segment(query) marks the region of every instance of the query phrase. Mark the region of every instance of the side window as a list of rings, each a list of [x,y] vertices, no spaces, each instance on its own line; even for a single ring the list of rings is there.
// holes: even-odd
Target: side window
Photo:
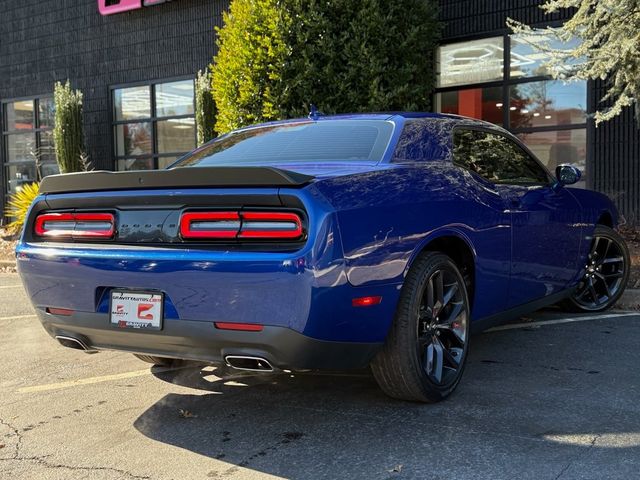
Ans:
[[[531,185],[548,184],[550,179],[547,173],[536,161],[514,142],[504,136],[487,132],[475,130],[456,130],[454,134],[454,163],[473,172],[494,183],[509,184],[518,184]]]

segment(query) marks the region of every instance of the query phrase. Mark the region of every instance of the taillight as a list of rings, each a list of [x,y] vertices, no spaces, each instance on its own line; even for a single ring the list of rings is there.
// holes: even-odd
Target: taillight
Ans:
[[[182,215],[180,222],[180,230],[182,238],[189,239],[232,239],[236,237],[241,225],[239,213],[235,212],[189,212]]]
[[[191,212],[183,213],[180,220],[180,231],[183,239],[233,239],[258,240],[262,239],[271,240],[297,240],[303,236],[303,227],[300,215],[288,212]]]
[[[56,238],[91,239],[104,239],[113,237],[115,230],[115,219],[113,214],[109,213],[47,213],[39,215],[36,219],[34,228],[36,236]]]
[[[298,214],[292,213],[268,212],[241,212],[242,224],[238,238],[281,239],[297,239],[301,237],[303,232],[301,219]]]

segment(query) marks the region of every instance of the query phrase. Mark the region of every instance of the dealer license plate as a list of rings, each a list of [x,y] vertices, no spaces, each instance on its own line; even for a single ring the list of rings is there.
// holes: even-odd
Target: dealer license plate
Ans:
[[[132,329],[143,329],[160,330],[162,327],[163,313],[163,294],[155,292],[147,292],[120,290],[113,290],[111,293],[110,312],[110,321],[112,325],[119,328]]]

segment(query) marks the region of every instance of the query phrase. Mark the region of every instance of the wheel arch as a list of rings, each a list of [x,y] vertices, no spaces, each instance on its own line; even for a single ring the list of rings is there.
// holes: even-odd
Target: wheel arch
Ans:
[[[440,252],[450,257],[462,273],[467,288],[471,309],[473,308],[474,300],[474,294],[476,282],[476,252],[471,241],[465,233],[457,229],[445,229],[434,233],[424,240],[421,244],[414,252],[407,265],[405,276],[418,256],[422,253],[428,251],[435,251]]]
[[[614,228],[614,218],[610,211],[605,210],[600,213],[600,214],[596,223],[596,225],[601,225],[606,226],[610,228]]]

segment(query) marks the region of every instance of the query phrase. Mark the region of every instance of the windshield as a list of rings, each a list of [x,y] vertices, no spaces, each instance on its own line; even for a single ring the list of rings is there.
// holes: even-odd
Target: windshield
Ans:
[[[237,132],[226,135],[201,148],[196,150],[172,166],[176,167],[232,165],[256,165],[274,163],[294,163],[344,161],[358,161],[379,162],[383,157],[393,132],[393,124],[387,121],[371,120],[332,120],[316,122],[312,121],[255,128]]]

